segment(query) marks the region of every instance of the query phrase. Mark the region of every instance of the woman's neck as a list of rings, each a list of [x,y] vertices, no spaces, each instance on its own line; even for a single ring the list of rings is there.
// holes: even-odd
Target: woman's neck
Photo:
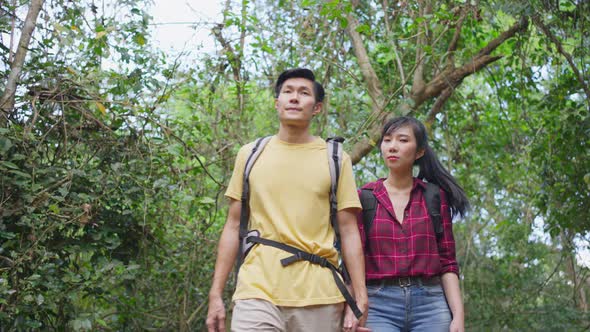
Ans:
[[[406,191],[412,188],[413,184],[413,177],[411,172],[404,174],[399,174],[390,172],[390,173],[384,182],[386,183],[387,187],[396,191]]]

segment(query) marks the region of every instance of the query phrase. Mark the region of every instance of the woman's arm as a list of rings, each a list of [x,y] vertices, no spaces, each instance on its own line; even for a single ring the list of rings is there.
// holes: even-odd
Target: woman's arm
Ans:
[[[452,319],[450,327],[450,332],[465,332],[464,323],[464,309],[462,297],[461,292],[459,285],[459,280],[457,274],[452,272],[448,272],[443,274],[441,278],[442,282],[442,286],[445,294],[446,299],[452,314]]]

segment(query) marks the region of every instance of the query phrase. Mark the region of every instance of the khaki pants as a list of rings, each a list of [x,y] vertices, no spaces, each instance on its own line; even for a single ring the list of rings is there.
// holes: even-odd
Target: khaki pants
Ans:
[[[320,332],[341,331],[344,303],[298,307],[291,307],[277,306],[265,300],[256,299],[235,300],[231,324],[231,332],[238,332],[262,331],[275,332],[312,332],[316,331]]]

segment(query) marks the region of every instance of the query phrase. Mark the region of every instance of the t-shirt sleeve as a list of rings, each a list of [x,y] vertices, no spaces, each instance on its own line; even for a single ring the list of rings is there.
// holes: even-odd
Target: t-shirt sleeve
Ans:
[[[240,200],[242,195],[243,175],[247,156],[251,150],[251,144],[247,144],[249,145],[242,146],[238,152],[234,165],[233,171],[226,191],[225,196],[236,200]]]
[[[356,208],[360,209],[361,206],[357,190],[353,172],[352,168],[352,164],[349,155],[343,151],[343,158],[341,168],[341,172],[338,184],[337,195],[338,210],[341,210],[349,208]]]

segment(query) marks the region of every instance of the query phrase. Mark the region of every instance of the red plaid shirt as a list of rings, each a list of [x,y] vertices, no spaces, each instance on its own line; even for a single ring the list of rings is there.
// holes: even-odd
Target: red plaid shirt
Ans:
[[[395,216],[393,207],[382,179],[366,184],[363,188],[372,189],[378,203],[374,220],[369,231],[368,246],[361,213],[356,217],[363,244],[365,254],[366,280],[373,280],[391,277],[421,276],[429,277],[451,272],[458,274],[459,270],[455,255],[455,242],[453,237],[451,216],[447,202],[445,192],[441,189],[441,210],[443,229],[443,235],[437,240],[423,195],[425,185],[423,181],[415,178],[409,201],[404,211],[404,222],[400,225]]]

